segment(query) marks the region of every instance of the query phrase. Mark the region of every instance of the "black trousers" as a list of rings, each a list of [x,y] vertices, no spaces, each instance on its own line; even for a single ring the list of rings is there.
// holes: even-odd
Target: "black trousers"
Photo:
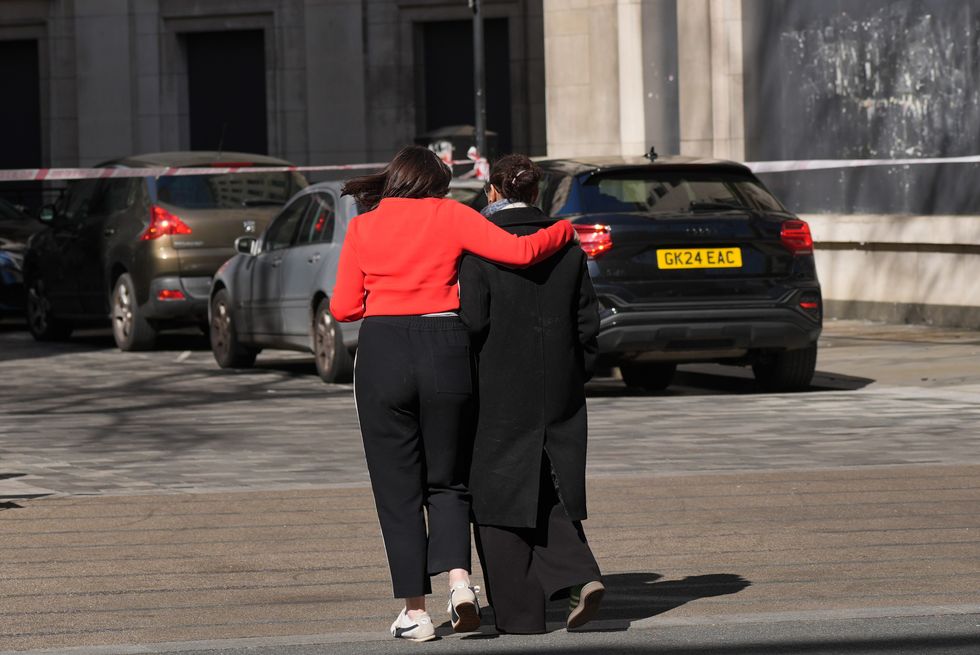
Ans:
[[[468,334],[458,317],[367,317],[361,325],[355,368],[355,397],[364,447],[391,576],[394,598],[418,597],[431,592],[430,576],[456,568],[470,569],[469,492],[466,483],[472,435],[472,367],[470,361]]]
[[[570,521],[560,502],[550,477],[550,465],[545,457],[541,480],[537,525],[533,528],[517,528],[477,524],[475,529],[477,549],[483,566],[489,601],[494,610],[497,629],[502,632],[517,634],[532,634],[546,632],[546,607],[549,600],[567,596],[569,587],[601,579],[599,567],[588,544],[580,521]]]

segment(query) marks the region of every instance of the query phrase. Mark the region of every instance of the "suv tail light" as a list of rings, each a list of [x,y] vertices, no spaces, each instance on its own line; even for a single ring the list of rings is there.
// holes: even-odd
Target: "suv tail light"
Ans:
[[[612,246],[611,229],[609,225],[595,224],[573,224],[573,227],[578,235],[581,247],[587,255],[589,259],[594,259],[599,255],[609,250]]]
[[[799,299],[799,307],[806,313],[815,319],[819,319],[822,313],[820,293],[812,292],[804,292]]]
[[[809,254],[813,252],[813,242],[811,233],[807,223],[799,220],[790,220],[782,223],[780,234],[780,238],[783,245],[794,255],[801,254]]]
[[[165,235],[186,234],[192,234],[191,228],[183,222],[180,218],[163,208],[157,205],[151,205],[151,219],[149,225],[141,237],[142,240],[150,240],[158,238]]]

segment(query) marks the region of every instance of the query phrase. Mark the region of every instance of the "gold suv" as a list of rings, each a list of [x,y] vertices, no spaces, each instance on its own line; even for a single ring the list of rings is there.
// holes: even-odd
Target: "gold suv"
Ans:
[[[210,174],[80,180],[72,182],[56,204],[43,208],[40,219],[48,225],[30,240],[24,263],[28,324],[37,340],[67,339],[76,325],[111,320],[116,345],[124,351],[152,348],[159,329],[196,323],[207,330],[208,299],[212,276],[222,263],[235,254],[234,243],[239,236],[258,236],[285,202],[308,183],[298,172],[256,172],[215,175]],[[102,164],[106,167],[143,168],[178,167],[253,167],[290,166],[289,162],[261,155],[200,151],[140,155]]]

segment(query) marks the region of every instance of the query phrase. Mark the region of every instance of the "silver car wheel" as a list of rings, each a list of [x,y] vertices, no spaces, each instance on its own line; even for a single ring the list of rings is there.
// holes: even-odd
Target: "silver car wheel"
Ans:
[[[133,327],[133,300],[129,288],[125,284],[117,283],[115,291],[113,295],[113,303],[112,322],[117,341],[125,341],[130,337]]]
[[[336,333],[337,327],[336,323],[327,311],[320,311],[317,318],[316,329],[315,354],[321,371],[329,371],[333,365],[335,356],[336,340]]]
[[[211,334],[213,349],[218,352],[225,353],[228,351],[230,342],[230,326],[231,318],[226,303],[220,300],[216,300],[212,310],[212,327]]]

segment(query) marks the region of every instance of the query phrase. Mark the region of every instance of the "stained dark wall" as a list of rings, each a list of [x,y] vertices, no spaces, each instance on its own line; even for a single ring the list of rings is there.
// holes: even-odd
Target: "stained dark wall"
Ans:
[[[745,33],[746,158],[750,160],[932,157],[980,154],[980,0],[746,0],[743,6]],[[974,182],[980,167],[972,165],[915,166],[765,175],[765,180],[788,205],[799,211],[915,213],[980,213],[980,191]]]

